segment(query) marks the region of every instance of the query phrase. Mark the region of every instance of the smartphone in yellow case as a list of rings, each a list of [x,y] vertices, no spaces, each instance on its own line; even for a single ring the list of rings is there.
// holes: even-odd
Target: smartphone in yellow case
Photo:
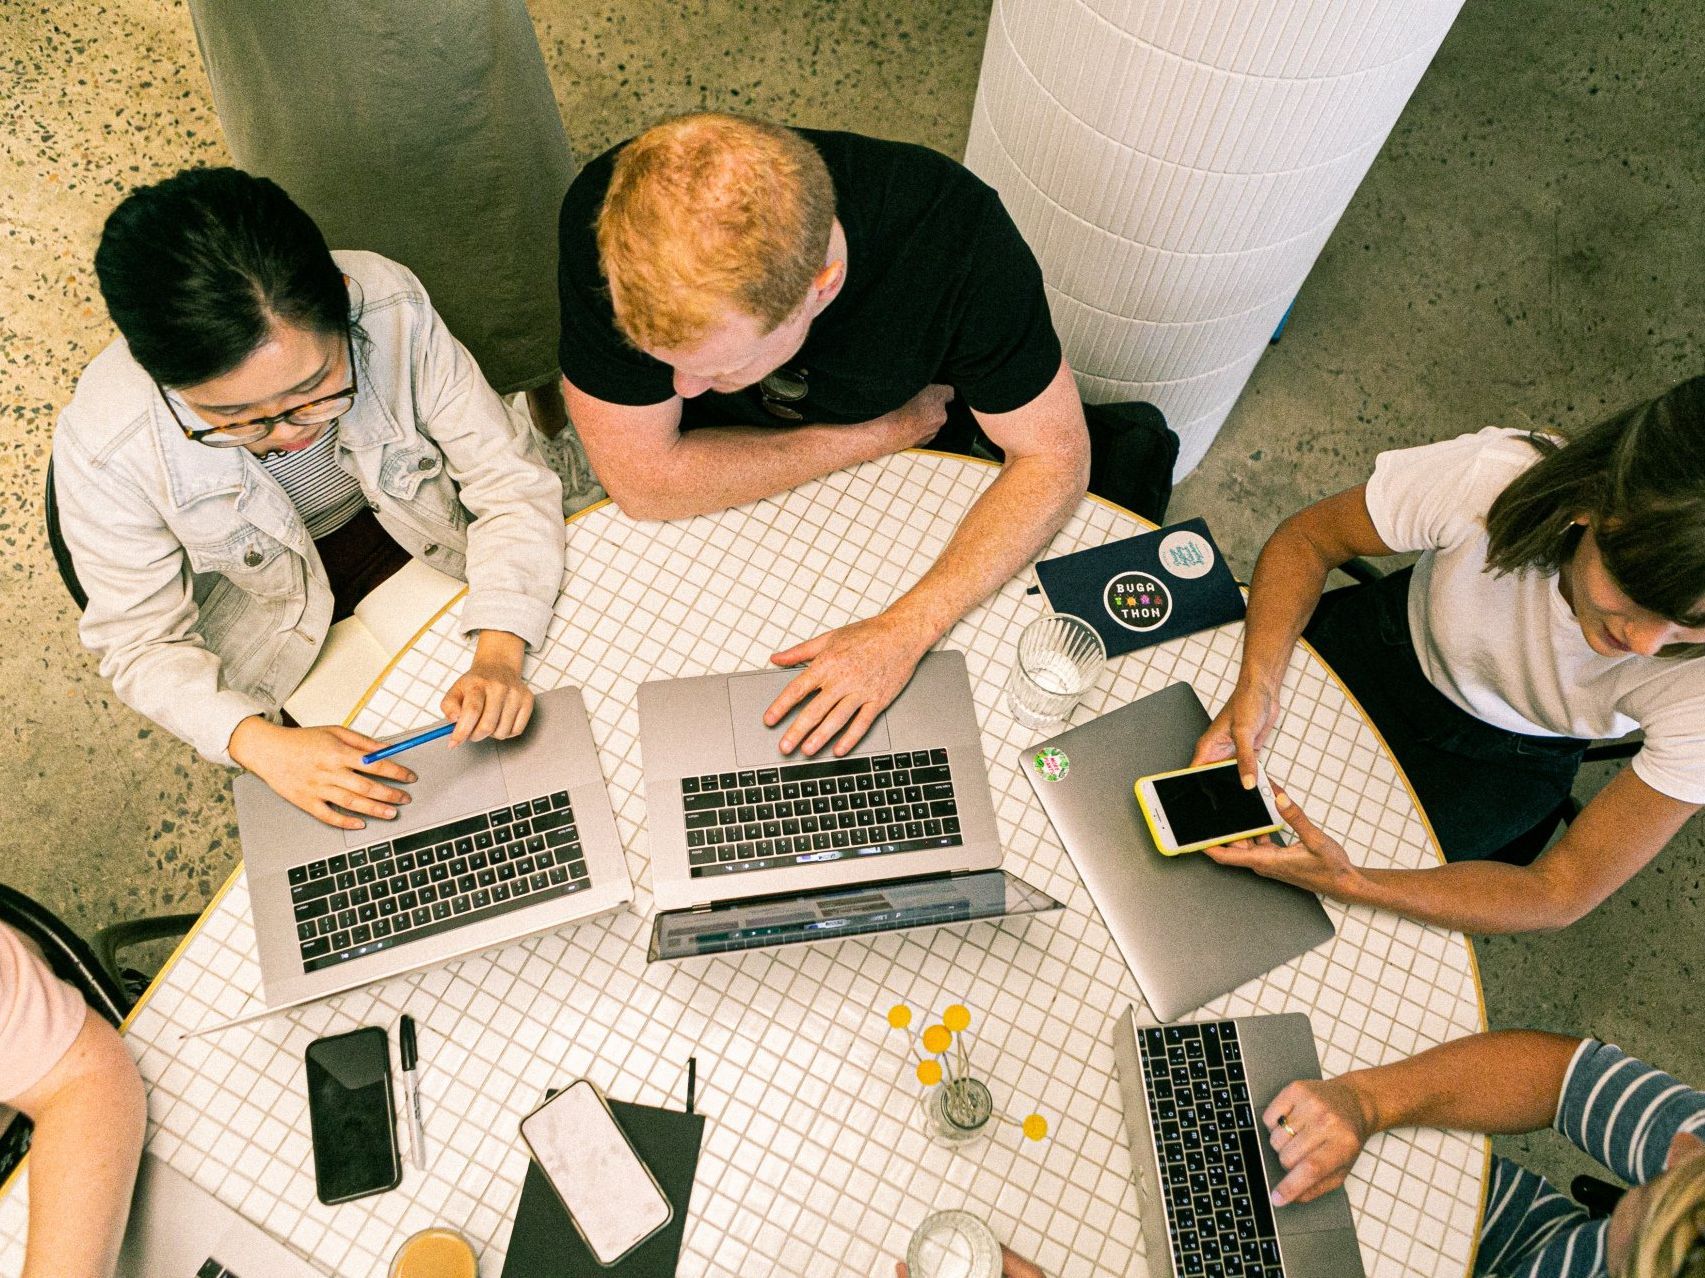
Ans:
[[[1163,855],[1172,856],[1275,832],[1284,825],[1277,812],[1271,785],[1263,771],[1258,770],[1256,788],[1244,790],[1235,759],[1140,777],[1134,784],[1136,797],[1157,848]]]

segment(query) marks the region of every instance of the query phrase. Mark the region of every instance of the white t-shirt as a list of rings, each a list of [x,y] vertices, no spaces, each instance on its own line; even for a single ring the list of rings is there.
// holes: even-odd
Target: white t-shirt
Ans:
[[[1532,570],[1499,576],[1485,570],[1489,539],[1484,518],[1502,489],[1541,457],[1522,431],[1490,427],[1475,434],[1379,455],[1365,495],[1376,531],[1394,551],[1421,551],[1408,600],[1410,628],[1421,667],[1431,683],[1454,704],[1485,722],[1521,734],[1613,739],[1642,728],[1646,742],[1630,766],[1650,787],[1686,803],[1705,803],[1705,658],[1603,657],[1589,647],[1554,575]]]

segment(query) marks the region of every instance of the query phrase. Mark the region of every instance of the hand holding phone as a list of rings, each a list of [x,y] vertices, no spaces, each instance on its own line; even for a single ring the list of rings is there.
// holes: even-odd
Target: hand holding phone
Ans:
[[[1159,852],[1170,856],[1275,832],[1282,828],[1271,785],[1263,770],[1257,769],[1257,784],[1252,790],[1243,788],[1236,759],[1141,777],[1135,783],[1136,797]]]
[[[603,1097],[588,1079],[574,1082],[528,1114],[521,1122],[521,1134],[535,1162],[539,1165],[596,1260],[608,1267],[671,1222],[674,1207],[615,1119]]]

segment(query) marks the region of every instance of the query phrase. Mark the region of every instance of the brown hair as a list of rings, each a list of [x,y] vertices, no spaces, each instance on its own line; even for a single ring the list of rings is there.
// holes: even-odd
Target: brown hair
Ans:
[[[1625,410],[1565,441],[1538,432],[1527,437],[1542,458],[1502,490],[1488,512],[1488,568],[1500,574],[1533,569],[1556,572],[1573,554],[1582,531],[1576,517],[1587,516],[1607,570],[1623,592],[1639,606],[1686,627],[1705,625],[1705,444],[1705,378],[1687,380],[1654,399]],[[1692,652],[1700,645],[1671,645]]]
[[[767,334],[799,307],[825,260],[835,213],[834,187],[820,153],[797,132],[774,124],[721,113],[698,113],[667,120],[630,141],[618,155],[596,225],[597,243],[619,330],[635,347],[682,348],[704,337],[730,306],[751,315]]]

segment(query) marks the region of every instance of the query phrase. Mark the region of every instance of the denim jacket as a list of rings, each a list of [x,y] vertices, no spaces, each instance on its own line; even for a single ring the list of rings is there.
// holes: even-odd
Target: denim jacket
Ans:
[[[216,449],[186,438],[155,385],[119,340],[91,361],[57,424],[52,449],[62,530],[89,601],[79,631],[122,700],[216,761],[229,764],[228,740],[240,720],[257,713],[273,718],[311,666],[327,635],[334,602],[325,571],[298,511],[252,453],[243,448]],[[470,583],[459,618],[465,634],[492,628],[515,633],[534,649],[542,642],[560,586],[566,549],[559,480],[544,463],[528,430],[515,424],[465,348],[445,328],[415,276],[399,265],[369,252],[333,254],[351,282],[352,314],[367,339],[355,341],[359,394],[338,425],[336,460],[356,478],[379,523],[409,554]]]

